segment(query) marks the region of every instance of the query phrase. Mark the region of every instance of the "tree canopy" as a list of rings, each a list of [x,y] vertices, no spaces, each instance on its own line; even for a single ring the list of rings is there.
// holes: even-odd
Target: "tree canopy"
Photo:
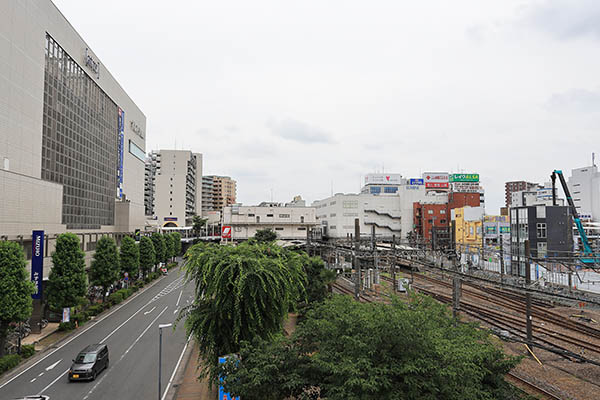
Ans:
[[[53,266],[49,275],[49,285],[47,298],[51,309],[55,310],[59,310],[63,308],[76,306],[81,298],[85,296],[87,292],[87,277],[85,269],[85,257],[84,253],[80,248],[80,242],[78,237],[72,233],[64,233],[59,235],[56,241],[55,250],[52,254],[52,258]]]
[[[155,232],[151,234],[151,239],[154,247],[155,253],[155,264],[166,261],[166,247],[165,240],[162,234],[158,233],[159,232]]]
[[[172,234],[174,246],[174,257],[180,256],[181,254],[182,249],[181,236],[179,232],[173,232]]]
[[[151,271],[152,267],[156,262],[156,256],[154,246],[152,240],[146,236],[142,236],[140,240],[139,246],[140,260],[140,268],[142,271],[144,277]]]
[[[253,239],[258,242],[272,242],[276,240],[277,238],[277,234],[272,230],[267,228],[265,229],[257,230]]]
[[[18,244],[14,242],[4,241],[0,241],[0,357],[4,354],[5,344],[8,326],[12,322],[18,322],[23,321],[30,317],[32,312],[32,295],[35,290],[34,283],[30,281],[26,271],[26,262],[22,247]]]
[[[172,233],[167,233],[163,235],[165,240],[166,256],[167,259],[171,259],[174,255],[175,251],[175,247],[174,238]]]
[[[103,300],[108,288],[119,278],[120,267],[119,256],[115,242],[111,237],[103,236],[98,240],[95,253],[94,253],[90,269],[90,283],[95,286],[101,286],[103,289]]]
[[[129,236],[125,236],[121,241],[120,254],[121,273],[128,272],[130,279],[137,279],[139,273],[140,265],[140,261],[139,248],[134,239]]]
[[[504,381],[503,376],[518,363],[518,358],[507,357],[491,340],[489,334],[472,324],[456,323],[447,308],[424,296],[413,296],[408,304],[394,297],[391,305],[360,303],[347,296],[335,295],[308,312],[306,317],[290,338],[279,337],[272,341],[257,338],[253,343],[245,342],[241,349],[239,360],[232,360],[223,365],[213,367],[212,376],[225,376],[225,390],[247,400],[277,400],[285,398],[317,398],[307,396],[307,392],[318,393],[321,399],[427,399],[482,399],[513,398],[510,386]]]
[[[306,276],[303,270],[301,257],[271,243],[243,243],[237,246],[225,246],[199,243],[191,247],[186,254],[187,262],[184,267],[187,280],[195,283],[196,297],[192,305],[182,311],[180,318],[187,316],[185,324],[189,332],[193,333],[199,345],[201,354],[211,363],[216,363],[218,356],[239,351],[241,341],[259,338],[270,339],[282,329],[282,323],[288,312],[304,294]]]
[[[204,227],[205,226],[207,222],[207,218],[202,218],[201,216],[195,215],[192,219],[192,225],[193,223],[192,229],[194,236],[198,237],[201,236],[201,231],[203,226]]]

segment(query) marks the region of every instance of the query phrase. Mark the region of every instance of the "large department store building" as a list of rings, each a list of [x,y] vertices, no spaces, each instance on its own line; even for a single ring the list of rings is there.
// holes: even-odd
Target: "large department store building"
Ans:
[[[84,40],[50,0],[0,1],[0,239],[17,240],[22,242],[30,259],[32,230],[43,230],[46,236],[45,257],[52,252],[52,239],[59,233],[70,231],[80,235],[83,250],[90,251],[95,247],[95,242],[101,234],[113,235],[118,240],[124,235],[144,226],[144,173],[146,117]]]

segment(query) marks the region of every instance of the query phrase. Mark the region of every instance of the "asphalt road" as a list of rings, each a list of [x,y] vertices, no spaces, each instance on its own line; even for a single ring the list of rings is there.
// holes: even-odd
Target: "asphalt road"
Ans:
[[[158,368],[159,324],[174,323],[180,309],[192,301],[193,284],[184,285],[183,276],[177,267],[154,285],[127,303],[110,310],[95,321],[88,322],[83,329],[35,359],[21,372],[4,377],[0,382],[0,400],[11,399],[26,395],[44,394],[53,400],[66,399],[98,400],[103,399],[158,399]],[[95,381],[77,382],[69,382],[67,372],[78,352],[88,345],[96,343],[107,343],[109,351],[109,367],[100,373]],[[188,338],[181,320],[176,329],[164,327],[162,338],[162,387],[163,397],[167,390],[167,386],[181,357]]]

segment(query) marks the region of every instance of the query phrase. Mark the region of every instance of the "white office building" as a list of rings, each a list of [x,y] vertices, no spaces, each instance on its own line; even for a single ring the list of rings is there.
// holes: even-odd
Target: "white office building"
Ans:
[[[592,220],[600,223],[600,173],[596,165],[588,167],[573,169],[571,176],[568,180],[568,185],[576,208],[582,219]]]

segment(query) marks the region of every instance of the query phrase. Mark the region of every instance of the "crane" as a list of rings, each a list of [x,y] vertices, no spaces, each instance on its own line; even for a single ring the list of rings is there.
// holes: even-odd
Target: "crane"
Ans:
[[[561,170],[554,170],[551,175],[552,183],[552,193],[553,205],[556,206],[556,191],[555,186],[556,176],[558,176],[572,214],[574,221],[578,230],[583,246],[583,258],[579,259],[585,264],[594,264],[600,261],[600,260],[593,258],[593,252],[586,234],[584,228],[569,190],[563,174]]]

